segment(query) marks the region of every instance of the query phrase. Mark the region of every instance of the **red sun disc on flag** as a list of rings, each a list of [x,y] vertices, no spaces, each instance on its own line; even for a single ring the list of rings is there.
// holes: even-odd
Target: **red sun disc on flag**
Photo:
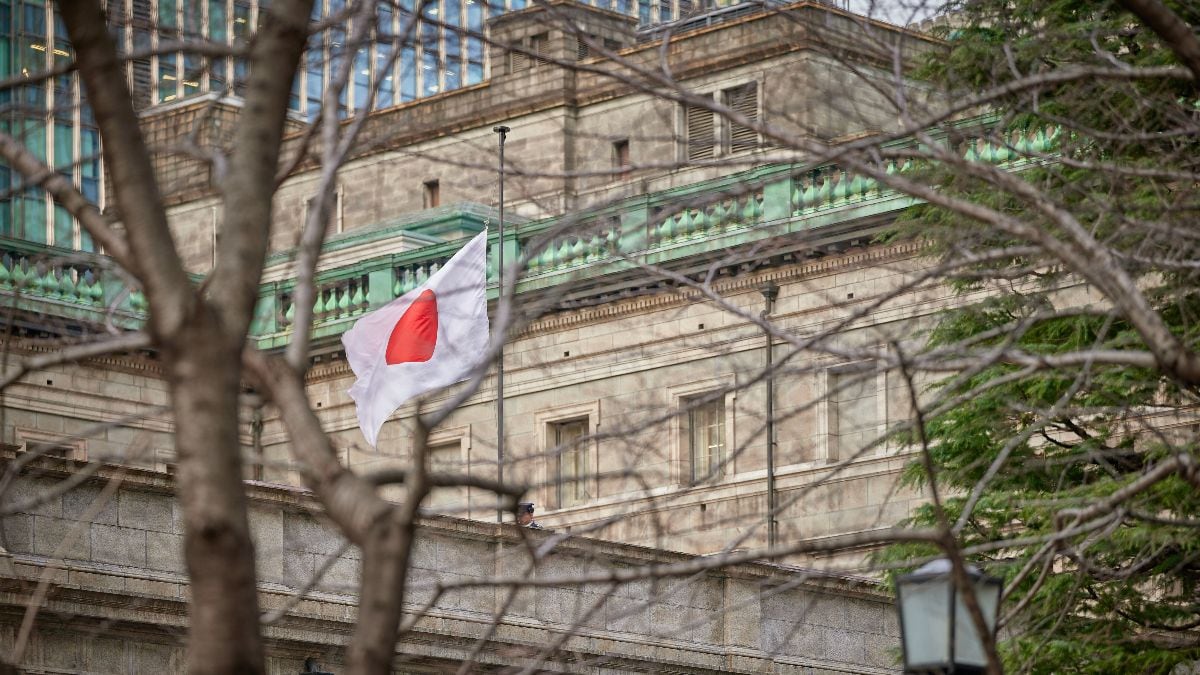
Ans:
[[[438,328],[438,315],[437,300],[433,291],[426,289],[414,300],[394,326],[388,341],[385,357],[386,365],[394,365],[403,363],[428,361],[432,356],[436,345]]]

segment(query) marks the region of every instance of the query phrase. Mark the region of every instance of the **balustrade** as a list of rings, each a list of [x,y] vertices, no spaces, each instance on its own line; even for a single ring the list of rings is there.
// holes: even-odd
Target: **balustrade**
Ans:
[[[0,290],[83,306],[104,307],[104,289],[100,282],[100,269],[89,263],[80,261],[58,260],[41,255],[29,254],[10,248],[0,253]]]
[[[313,308],[313,325],[366,313],[369,308],[368,297],[369,288],[367,275],[361,275],[331,280],[319,280]],[[277,318],[280,326],[286,329],[290,327],[295,318],[294,292],[290,290],[279,294],[277,305],[281,314]]]
[[[732,231],[750,227],[761,222],[764,209],[764,190],[760,188],[742,194],[728,196],[700,206],[690,206],[666,215],[660,210],[651,221],[650,246],[663,246],[716,236]]]
[[[790,166],[768,167],[745,175],[747,189],[733,195],[728,182],[688,188],[677,195],[653,195],[629,202],[621,215],[595,214],[567,229],[562,221],[549,220],[514,225],[500,244],[493,237],[487,263],[488,280],[495,283],[497,246],[504,245],[510,262],[539,247],[526,261],[521,280],[536,289],[556,282],[556,275],[611,261],[618,255],[643,255],[657,263],[694,252],[692,244],[710,240],[713,246],[728,246],[772,234],[754,228],[769,220],[773,225],[789,217],[798,218],[894,197],[896,193],[877,180],[831,164],[795,174]],[[97,309],[113,303],[131,322],[148,310],[146,298],[139,289],[125,289],[120,278],[103,279],[97,256],[65,253],[56,259],[42,246],[25,242],[0,240],[0,293],[19,294]],[[435,274],[455,252],[453,244],[444,244],[376,258],[325,272],[318,278],[312,325],[325,335],[336,334],[343,319],[360,315],[417,288]],[[1033,125],[963,142],[957,148],[964,159],[1017,169],[1054,152],[1060,131],[1053,126]],[[290,281],[265,284],[253,331],[266,344],[283,345],[295,319],[294,290]],[[910,159],[886,161],[886,174],[905,174],[925,165]]]
[[[613,219],[608,226],[591,231],[566,233],[553,238],[543,246],[537,254],[531,257],[526,266],[526,274],[531,275],[579,267],[600,261],[610,257],[615,253],[620,241],[620,223]],[[536,244],[536,238],[528,237],[520,240],[521,251],[525,251]]]

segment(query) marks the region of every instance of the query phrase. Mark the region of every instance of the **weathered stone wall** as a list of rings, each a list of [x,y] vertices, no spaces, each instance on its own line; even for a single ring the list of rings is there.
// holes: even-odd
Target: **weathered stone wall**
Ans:
[[[604,527],[589,532],[607,539],[700,553],[712,551],[739,537],[748,536],[747,546],[765,543],[765,384],[754,381],[764,364],[764,339],[759,329],[728,310],[664,293],[579,311],[549,315],[512,341],[506,350],[506,476],[529,483],[542,521],[559,528]],[[921,497],[895,485],[908,458],[891,445],[870,450],[844,468],[831,450],[830,405],[824,399],[833,358],[801,353],[777,379],[777,488],[784,507],[779,517],[781,535],[810,537],[856,532],[895,524]],[[716,290],[737,310],[754,316],[763,308],[759,287],[770,277],[782,286],[772,321],[792,335],[810,335],[833,326],[918,274],[923,264],[906,250],[880,247],[802,263],[719,283]],[[315,367],[308,387],[323,423],[349,462],[366,470],[408,455],[411,445],[411,405],[383,427],[376,450],[364,446],[347,390],[353,377],[344,363],[336,361]],[[718,478],[690,488],[686,484],[687,440],[680,406],[687,396],[732,387],[725,401],[728,466]],[[555,461],[546,428],[554,421],[587,416],[591,431],[604,436],[591,447],[591,474],[605,477],[593,483],[592,499],[574,507],[556,508]],[[947,290],[936,288],[901,295],[869,312],[838,340],[842,347],[887,345],[891,339],[912,340],[928,318],[950,300]],[[433,435],[435,444],[461,442],[461,466],[474,474],[493,475],[495,461],[494,384],[489,380]],[[892,374],[881,376],[877,415],[880,426],[906,418],[909,410],[904,382]],[[276,480],[295,481],[278,469],[287,463],[286,435],[277,420],[268,418],[263,438]],[[472,490],[466,498],[438,503],[451,514],[490,519],[494,508],[491,496]],[[791,350],[779,340],[775,352],[781,357]],[[436,406],[446,396],[434,396],[426,405]]]
[[[568,580],[655,565],[684,565],[704,559],[581,538],[565,538],[530,572],[531,543],[541,546],[556,535],[485,523],[437,517],[422,524],[414,553],[407,608],[411,613],[431,601],[439,584],[500,578],[537,579],[542,586],[520,589],[480,657],[481,669],[518,664],[559,639],[571,662],[555,654],[545,666],[552,671],[588,673],[683,671],[695,673],[774,671],[780,673],[880,673],[892,670],[898,629],[888,600],[870,581],[816,576],[802,569],[758,564],[741,564],[669,578],[575,585]],[[20,665],[59,672],[183,672],[182,642],[189,591],[181,558],[180,516],[166,475],[107,466],[92,482],[58,495],[54,490],[76,467],[48,459],[33,463],[4,495],[3,539],[0,555],[0,653],[11,654],[35,579],[46,579],[49,589]],[[353,618],[359,559],[322,519],[302,491],[259,487],[251,489],[251,523],[258,556],[261,605],[268,611],[278,608],[332,556],[333,562],[314,592],[266,629],[272,673],[299,672],[304,657],[314,656],[336,673]],[[418,672],[465,657],[508,595],[503,588],[484,587],[445,591],[398,645],[397,672]]]
[[[546,316],[512,339],[506,350],[507,476],[530,483],[541,521],[558,528],[601,527],[592,536],[686,552],[707,553],[743,536],[747,546],[765,542],[765,486],[764,383],[755,381],[765,360],[760,329],[725,309],[664,293]],[[832,361],[802,353],[777,380],[777,487],[783,509],[778,517],[781,536],[826,536],[889,526],[905,516],[920,496],[896,487],[905,458],[895,447],[878,447],[842,468],[831,450],[830,406],[825,397]],[[10,387],[4,400],[3,441],[28,446],[44,441],[62,442],[72,458],[122,458],[134,465],[169,470],[174,458],[167,393],[153,360],[123,356],[51,368]],[[919,272],[922,264],[907,250],[876,247],[784,266],[719,282],[716,289],[733,307],[754,316],[763,309],[759,286],[769,278],[782,285],[773,320],[794,335],[809,335],[832,326]],[[382,427],[378,449],[365,447],[347,391],[353,378],[345,362],[336,358],[315,365],[308,380],[309,397],[344,460],[364,470],[407,456],[411,448],[411,405]],[[727,468],[714,480],[687,487],[687,440],[680,406],[687,396],[733,386],[725,401]],[[433,435],[436,445],[458,444],[457,469],[484,476],[495,475],[495,387],[491,378]],[[592,431],[605,434],[591,449],[592,497],[582,504],[560,509],[555,502],[555,463],[547,433],[548,424],[587,415]],[[946,290],[936,287],[904,294],[869,312],[838,340],[843,347],[886,345],[891,339],[908,338],[950,299]],[[268,409],[261,437],[261,469],[248,467],[246,477],[299,486],[283,427]],[[434,497],[439,511],[484,520],[494,519],[494,498],[474,489]],[[909,408],[904,383],[892,375],[882,376],[877,415],[881,424],[905,419]],[[242,441],[249,462],[254,441],[248,411],[243,416]],[[778,341],[775,353],[781,357],[790,350]],[[435,395],[429,406],[446,399]]]

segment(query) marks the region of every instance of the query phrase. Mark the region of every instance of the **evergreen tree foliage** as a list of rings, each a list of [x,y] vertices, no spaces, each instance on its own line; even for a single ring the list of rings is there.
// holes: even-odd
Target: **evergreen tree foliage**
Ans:
[[[958,266],[951,280],[960,300],[926,337],[925,364],[947,359],[980,364],[939,380],[923,391],[924,433],[902,432],[911,448],[926,448],[957,540],[972,562],[1006,579],[1001,650],[1007,672],[1068,673],[1163,673],[1200,659],[1200,486],[1194,472],[1176,471],[1123,498],[1123,492],[1168,459],[1199,456],[1198,390],[1156,368],[1087,360],[1065,368],[1036,358],[1106,352],[1146,352],[1143,338],[1103,295],[1047,250],[941,207],[920,206],[908,212],[896,235],[922,238],[942,261],[962,260],[964,253],[996,252],[981,262]],[[1178,75],[1086,76],[1033,85],[1035,79],[1084,71],[1135,71],[1179,65],[1157,35],[1117,4],[1079,0],[968,0],[949,7],[941,33],[947,48],[924,63],[922,75],[960,99],[1003,90],[971,113],[977,122],[947,121],[942,130],[962,154],[984,146],[980,136],[1008,153],[1007,167],[1049,203],[1068,211],[1114,254],[1176,336],[1192,351],[1200,341],[1200,233],[1198,222],[1200,162],[1200,84]],[[930,162],[926,177],[946,193],[984,205],[1057,235],[1059,225],[1026,197],[964,171]],[[911,561],[939,553],[927,545],[893,545],[879,556],[886,562]],[[1169,8],[1192,27],[1200,25],[1200,3],[1168,2]],[[915,512],[908,524],[935,527],[939,520],[931,503]],[[911,484],[927,486],[931,478],[921,462],[914,462],[905,476]],[[1028,139],[1052,138],[1046,150],[1030,151]],[[1028,355],[1024,360],[994,357],[999,353]],[[1077,519],[1090,506],[1096,516]]]

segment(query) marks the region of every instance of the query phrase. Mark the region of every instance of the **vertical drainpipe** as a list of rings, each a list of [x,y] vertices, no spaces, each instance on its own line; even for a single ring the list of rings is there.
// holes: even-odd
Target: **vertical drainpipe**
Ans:
[[[768,542],[768,547],[773,548],[777,542],[776,497],[775,478],[775,415],[773,357],[773,337],[769,328],[764,328],[765,341],[766,381],[766,450],[767,472],[767,508],[766,519]],[[779,286],[772,281],[767,283],[760,289],[765,301],[765,306],[760,316],[765,323],[772,312],[779,293]]]

